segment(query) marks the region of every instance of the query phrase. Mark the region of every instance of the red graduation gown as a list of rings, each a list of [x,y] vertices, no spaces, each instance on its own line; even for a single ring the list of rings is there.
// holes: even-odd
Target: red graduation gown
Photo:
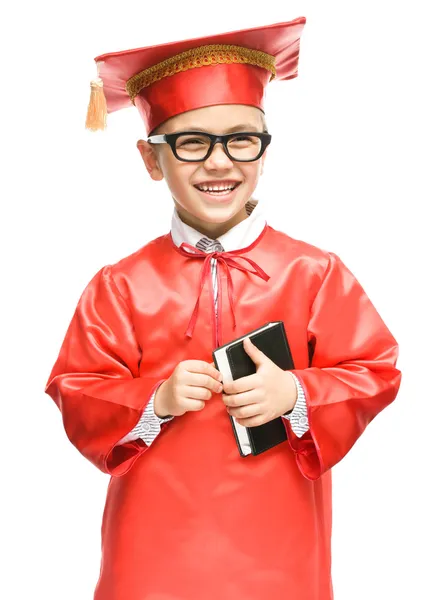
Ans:
[[[211,277],[205,275],[193,336],[184,335],[197,298],[204,258],[191,258],[175,246],[169,233],[154,240],[116,264],[103,267],[91,280],[80,298],[45,389],[60,408],[67,436],[80,452],[100,470],[111,475],[103,517],[101,569],[94,600],[281,600],[287,596],[299,600],[331,600],[331,467],[345,456],[370,421],[397,396],[402,373],[395,367],[399,346],[358,282],[337,255],[291,237],[267,225],[254,243],[237,253],[254,261],[271,277],[267,280],[219,261],[219,341],[216,337]],[[118,446],[114,445],[136,425],[155,387],[170,375],[180,360],[198,359],[210,362],[216,342],[225,343],[269,321],[284,321],[298,376],[306,392],[310,430],[298,440],[287,419],[283,419],[289,440],[258,456],[240,457],[227,412],[220,394],[214,394],[202,411],[190,412],[163,425],[161,434],[149,448],[140,440]],[[228,300],[233,283],[235,329]]]

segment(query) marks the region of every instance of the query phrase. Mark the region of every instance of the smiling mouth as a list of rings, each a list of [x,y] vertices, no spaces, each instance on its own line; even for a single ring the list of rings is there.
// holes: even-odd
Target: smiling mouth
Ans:
[[[200,191],[200,192],[214,196],[224,196],[230,194],[236,190],[242,182],[236,182],[236,183],[232,189],[226,189],[219,191],[215,191],[211,189],[209,190],[205,190],[200,188],[198,184],[193,186]]]

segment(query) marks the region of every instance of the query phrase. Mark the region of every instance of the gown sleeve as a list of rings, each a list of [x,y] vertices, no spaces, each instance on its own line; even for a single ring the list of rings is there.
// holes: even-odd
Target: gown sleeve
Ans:
[[[141,349],[136,338],[128,305],[120,293],[113,278],[111,266],[107,265],[96,273],[85,289],[80,298],[63,340],[58,357],[53,367],[44,391],[54,400],[61,412],[64,426],[68,438],[81,454],[103,472],[115,476],[121,476],[129,470],[140,455],[148,449],[142,438],[120,445],[116,445],[138,423],[153,392],[164,379],[155,377],[142,377],[139,372]]]
[[[401,382],[401,372],[395,367],[398,356],[398,344],[355,277],[336,254],[329,252],[329,261],[319,289],[312,305],[307,334],[311,360],[309,368],[291,370],[299,379],[304,390],[307,405],[309,430],[299,439],[286,421],[285,425],[289,442],[296,455],[296,461],[301,472],[308,480],[315,480],[340,461],[349,451],[374,417],[395,399]]]

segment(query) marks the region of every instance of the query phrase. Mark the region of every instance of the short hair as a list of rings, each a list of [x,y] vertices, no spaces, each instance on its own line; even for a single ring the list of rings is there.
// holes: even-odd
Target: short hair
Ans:
[[[262,109],[259,109],[262,122],[263,130],[264,133],[268,133],[267,125],[266,121],[265,114]],[[148,137],[159,133],[159,129],[164,126],[165,120],[164,122],[160,124],[151,131],[148,135]]]
[[[263,133],[268,133],[268,131],[265,114],[262,109],[261,111],[260,109],[261,114],[261,118],[263,127]]]

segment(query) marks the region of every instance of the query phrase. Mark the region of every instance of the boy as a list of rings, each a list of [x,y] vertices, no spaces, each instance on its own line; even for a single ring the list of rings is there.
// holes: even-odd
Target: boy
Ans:
[[[165,179],[175,203],[170,233],[164,234],[113,265],[106,265],[93,277],[80,298],[46,387],[61,411],[67,436],[83,455],[104,472],[111,474],[102,526],[102,563],[94,600],[258,600],[263,599],[332,600],[331,567],[331,468],[346,455],[370,421],[397,396],[402,374],[396,367],[398,345],[359,283],[337,255],[292,238],[268,225],[252,195],[262,171],[269,138],[263,114],[263,91],[270,78],[289,79],[297,75],[299,42],[305,19],[96,57],[101,79],[93,83],[87,128],[105,128],[105,114],[127,106],[133,101],[145,122],[148,138],[137,145],[149,174],[155,180]],[[211,361],[213,349],[275,319],[284,321],[296,369],[283,372],[248,340],[243,346],[258,368],[255,374],[221,386],[221,377]],[[281,415],[289,440],[257,456],[240,457],[228,413],[242,425],[255,427]]]

